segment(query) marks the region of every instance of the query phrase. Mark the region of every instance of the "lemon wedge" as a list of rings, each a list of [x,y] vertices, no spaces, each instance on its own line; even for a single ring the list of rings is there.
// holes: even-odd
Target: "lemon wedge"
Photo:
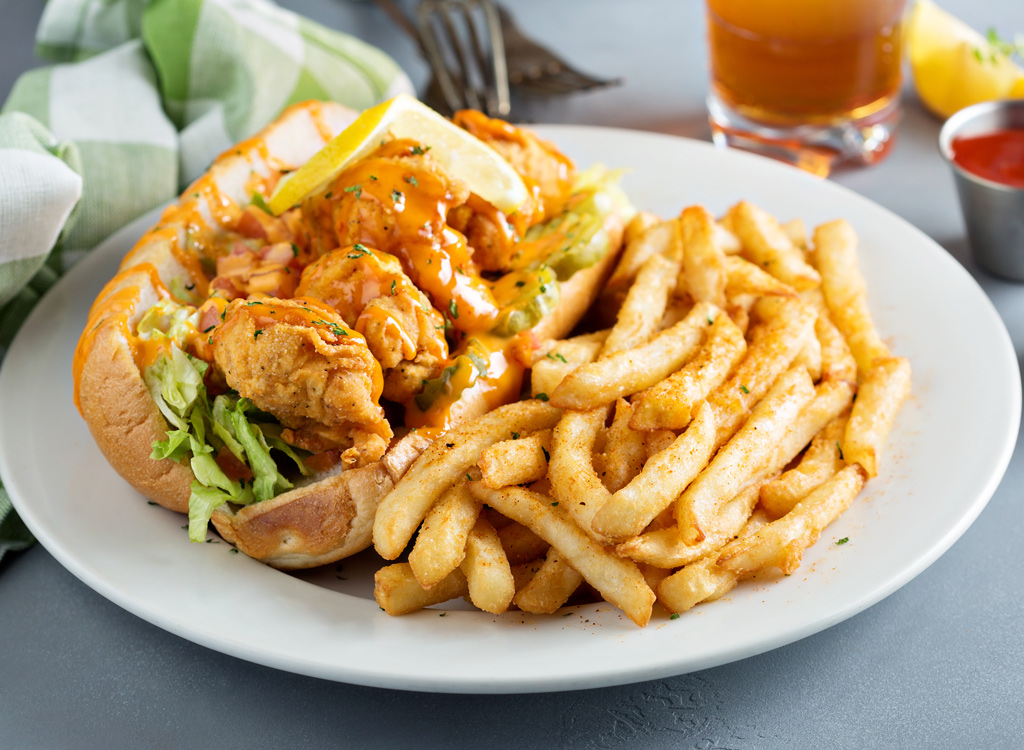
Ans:
[[[388,134],[396,138],[412,139],[423,145],[451,176],[465,183],[471,191],[505,213],[512,213],[528,200],[529,192],[522,179],[502,156],[474,136],[457,126],[411,96],[403,94],[366,110],[347,128],[329,142],[303,166],[280,181],[267,203],[274,215],[279,215],[312,194],[322,189],[344,169],[373,151]]]
[[[909,20],[907,32],[907,48],[916,88],[921,100],[932,112],[944,118],[967,106],[980,102],[1024,94],[1024,70],[1003,53],[993,47],[985,37],[929,0],[918,0]]]

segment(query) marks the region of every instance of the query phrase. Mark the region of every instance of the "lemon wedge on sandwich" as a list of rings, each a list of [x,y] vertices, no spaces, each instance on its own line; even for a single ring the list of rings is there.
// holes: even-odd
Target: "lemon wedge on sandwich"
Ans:
[[[1011,57],[980,33],[928,0],[918,0],[910,17],[907,32],[907,49],[917,91],[922,101],[932,112],[944,118],[971,104],[1000,98],[1024,96],[1024,69],[1014,63]]]
[[[389,135],[395,138],[415,140],[437,160],[450,176],[465,183],[471,191],[505,213],[512,213],[527,201],[529,192],[522,179],[502,156],[471,134],[457,126],[411,96],[402,94],[366,110],[347,128],[329,142],[303,166],[280,181],[268,202],[271,213],[279,215],[322,189],[348,166],[368,155]]]

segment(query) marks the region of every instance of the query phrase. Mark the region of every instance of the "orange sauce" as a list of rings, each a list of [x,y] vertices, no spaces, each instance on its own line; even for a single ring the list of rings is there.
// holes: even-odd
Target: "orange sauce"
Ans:
[[[505,339],[492,336],[477,337],[487,351],[487,375],[481,375],[475,366],[468,364],[457,368],[446,389],[426,410],[420,409],[414,400],[406,405],[405,425],[415,428],[429,428],[443,431],[452,427],[453,408],[461,399],[481,395],[490,409],[518,400],[525,368],[516,356],[517,338]]]
[[[341,245],[361,244],[371,246],[396,256],[401,262],[405,272],[447,318],[455,329],[467,333],[485,332],[492,327],[500,311],[487,286],[478,273],[465,237],[447,225],[447,214],[456,203],[456,198],[441,179],[428,169],[416,169],[412,162],[395,160],[395,156],[412,156],[423,149],[411,141],[391,141],[368,158],[341,173],[324,194],[316,212],[330,211],[337,240]]]
[[[79,387],[82,371],[95,342],[96,336],[105,323],[112,320],[120,328],[132,351],[133,357],[141,370],[156,359],[150,347],[139,347],[140,340],[130,329],[128,321],[135,312],[141,296],[141,291],[138,283],[130,283],[136,275],[148,276],[148,280],[161,298],[168,298],[170,294],[159,277],[156,268],[149,264],[140,264],[117,274],[105,285],[90,310],[84,331],[78,342],[72,364],[74,387],[74,401],[80,413],[82,409],[79,394]]]

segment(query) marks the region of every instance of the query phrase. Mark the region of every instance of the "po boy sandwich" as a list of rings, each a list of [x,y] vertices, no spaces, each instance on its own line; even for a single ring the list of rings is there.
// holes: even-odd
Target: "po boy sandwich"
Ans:
[[[428,444],[451,427],[520,397],[524,371],[542,341],[563,336],[577,324],[610,272],[632,209],[611,172],[599,166],[580,173],[557,148],[523,129],[466,110],[448,121],[406,96],[359,114],[332,103],[310,102],[293,106],[258,135],[223,154],[134,246],[94,304],[75,353],[75,401],[103,454],[117,472],[143,495],[172,510],[188,513],[190,539],[204,541],[209,523],[242,551],[279,569],[296,569],[330,563],[368,547],[376,505]]]

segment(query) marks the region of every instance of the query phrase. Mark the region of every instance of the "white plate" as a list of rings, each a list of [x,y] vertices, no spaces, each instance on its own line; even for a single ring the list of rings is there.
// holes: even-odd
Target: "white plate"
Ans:
[[[299,577],[280,573],[230,551],[226,543],[188,544],[183,517],[149,505],[107,466],[72,404],[71,356],[91,301],[137,236],[156,218],[147,216],[107,241],[63,278],[29,319],[9,352],[0,375],[0,472],[19,512],[42,543],[68,569],[107,598],[152,623],[210,648],[287,671],[366,685],[449,692],[513,692],[576,689],[652,679],[710,667],[763,652],[820,631],[865,609],[916,576],[953,544],[982,510],[1003,475],[1017,436],[1021,398],[1018,365],[1008,334],[992,305],[970,276],[936,244],[905,222],[853,193],[767,160],[672,137],[595,128],[550,126],[539,129],[584,165],[596,161],[633,168],[624,181],[636,204],[668,216],[697,201],[717,212],[745,197],[785,219],[801,217],[810,225],[837,217],[850,219],[862,240],[862,264],[876,321],[896,352],[909,358],[914,368],[914,392],[899,416],[879,476],[807,554],[799,573],[781,580],[742,585],[726,598],[670,621],[660,610],[648,628],[638,629],[609,605],[578,606],[566,616],[541,617],[430,610],[397,619],[384,615],[370,597],[370,556]]]

